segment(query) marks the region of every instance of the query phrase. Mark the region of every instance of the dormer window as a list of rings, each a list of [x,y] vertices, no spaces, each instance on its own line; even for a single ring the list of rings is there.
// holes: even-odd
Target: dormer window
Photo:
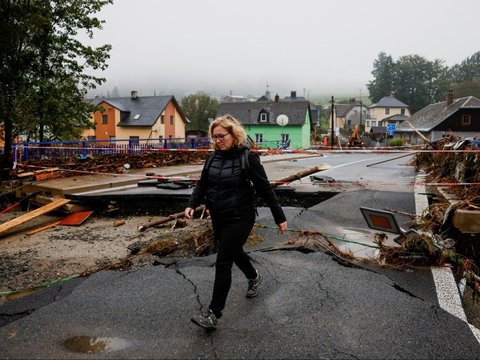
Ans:
[[[269,115],[267,111],[263,110],[259,113],[259,122],[262,123],[267,123],[269,119],[267,118],[269,118],[268,114]]]

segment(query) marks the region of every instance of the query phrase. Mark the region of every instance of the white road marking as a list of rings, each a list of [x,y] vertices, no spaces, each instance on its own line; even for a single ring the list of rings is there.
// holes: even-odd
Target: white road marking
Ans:
[[[440,307],[451,314],[467,323],[473,334],[480,344],[480,330],[469,323],[465,314],[457,285],[450,267],[431,267],[432,276],[435,284],[438,302]],[[425,187],[425,174],[417,176],[415,183],[423,185],[414,185],[416,216],[421,216],[428,207],[428,200]]]

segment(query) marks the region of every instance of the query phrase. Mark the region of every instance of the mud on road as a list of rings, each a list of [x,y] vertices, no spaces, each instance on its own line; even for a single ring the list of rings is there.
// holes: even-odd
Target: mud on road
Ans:
[[[153,227],[141,232],[138,227],[159,219],[159,216],[135,216],[119,218],[91,216],[80,226],[65,226],[59,225],[28,236],[27,232],[58,221],[62,217],[54,215],[43,215],[11,230],[0,237],[0,292],[31,288],[76,274],[87,275],[102,269],[111,268],[117,269],[147,266],[151,265],[161,257],[181,257],[198,255],[199,248],[208,251],[208,245],[201,243],[211,236],[210,221],[203,219],[183,221],[176,224],[172,221]],[[21,212],[10,212],[1,215],[0,222],[8,221],[22,214]],[[10,300],[14,294],[0,296],[0,304]],[[152,244],[148,248],[145,244]]]

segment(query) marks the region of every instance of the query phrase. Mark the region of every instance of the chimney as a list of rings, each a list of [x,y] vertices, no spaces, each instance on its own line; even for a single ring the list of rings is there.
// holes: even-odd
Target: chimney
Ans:
[[[274,100],[277,104],[279,101],[279,96],[277,93],[274,98]]]
[[[453,90],[447,90],[446,99],[446,106],[448,106],[452,104],[453,102]]]
[[[131,100],[133,100],[138,99],[138,91],[134,90],[132,91],[131,92]]]
[[[291,91],[291,98],[294,99],[296,98],[296,91]]]

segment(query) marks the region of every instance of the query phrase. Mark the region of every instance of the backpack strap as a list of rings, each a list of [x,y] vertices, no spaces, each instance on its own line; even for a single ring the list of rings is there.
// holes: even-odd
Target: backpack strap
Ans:
[[[249,162],[248,158],[249,154],[249,150],[247,147],[243,152],[241,158],[241,170],[246,172],[248,178]]]
[[[212,162],[215,156],[215,152],[214,152],[210,154],[207,159],[204,166],[204,170],[208,170],[211,165]]]

